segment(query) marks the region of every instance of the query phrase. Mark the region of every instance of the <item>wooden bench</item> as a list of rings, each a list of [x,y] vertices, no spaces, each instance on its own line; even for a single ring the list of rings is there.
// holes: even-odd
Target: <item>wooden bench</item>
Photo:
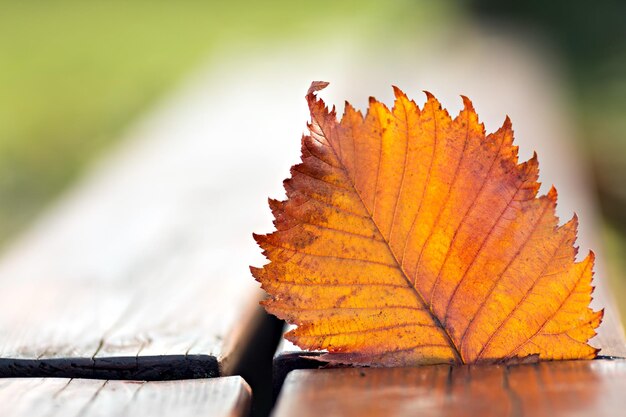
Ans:
[[[251,384],[255,399],[268,399],[263,390],[272,387],[268,376],[253,381],[260,368],[249,365],[252,360],[271,367],[263,352],[275,349],[276,333],[256,302],[262,297],[247,268],[264,262],[250,234],[270,229],[271,221],[265,198],[282,196],[281,182],[299,154],[298,138],[308,118],[303,95],[311,79],[326,79],[334,83],[323,93],[328,102],[340,103],[345,97],[362,109],[369,94],[389,102],[394,83],[419,100],[416,91],[427,86],[454,112],[460,108],[459,92],[471,97],[488,130],[494,130],[509,112],[524,156],[538,150],[543,175],[559,188],[559,211],[568,218],[575,207],[581,220],[581,251],[600,247],[596,234],[594,199],[586,185],[584,168],[567,142],[569,119],[561,112],[552,78],[538,69],[540,59],[506,40],[496,42],[470,31],[455,50],[430,38],[422,44],[411,42],[376,49],[376,61],[362,59],[373,54],[369,44],[302,45],[298,51],[279,49],[248,55],[248,66],[234,59],[212,70],[207,78],[199,77],[130,132],[128,140],[103,161],[11,247],[0,262],[0,377],[0,416],[79,415],[247,415],[251,393],[239,373]],[[487,411],[483,397],[492,399],[494,414],[535,415],[583,411],[600,415],[623,409],[624,364],[620,359],[512,367],[430,367],[411,369],[296,369],[321,367],[294,348],[282,345],[274,359],[276,388],[287,378],[274,413],[279,416],[315,414],[339,415],[424,412],[439,415]],[[595,307],[606,307],[605,320],[595,341],[609,357],[626,357],[626,345],[618,315],[606,290],[601,255],[598,259]],[[255,415],[267,414],[270,403],[253,405]],[[325,59],[311,59],[310,51],[322,51]],[[569,401],[577,408],[558,408]],[[498,65],[483,65],[497,57]]]
[[[2,416],[80,416],[84,417],[107,416],[139,416],[164,417],[177,416],[184,417],[207,416],[223,417],[248,416],[251,394],[249,386],[240,376],[220,378],[154,382],[136,381],[86,380],[59,378],[24,378],[0,380],[0,389],[2,393]]]
[[[73,190],[7,253],[0,266],[0,376],[43,376],[155,380],[212,377],[232,374],[262,315],[258,302],[262,294],[250,277],[245,263],[235,262],[237,252],[241,252],[254,224],[245,223],[245,211],[235,212],[237,194],[230,191],[231,184],[219,184],[219,173],[203,167],[215,157],[206,138],[183,138],[174,132],[165,133],[158,122],[154,133],[144,132],[103,163],[99,168]]]
[[[198,80],[139,124],[119,147],[99,163],[4,254],[0,264],[0,378],[0,416],[70,415],[75,412],[79,415],[247,415],[251,399],[249,385],[239,377],[228,377],[242,374],[255,389],[256,409],[268,409],[271,403],[262,404],[264,385],[269,395],[272,385],[254,382],[270,378],[272,353],[280,333],[280,322],[270,320],[258,304],[263,294],[249,274],[248,266],[262,258],[250,234],[263,224],[267,192],[256,186],[251,175],[237,178],[237,142],[221,142],[221,132],[212,131],[211,126],[220,126],[226,110],[209,118],[204,114],[221,99],[211,94],[214,85]],[[253,154],[239,158],[244,164]],[[153,381],[141,385],[131,381]]]
[[[626,360],[595,360],[591,361],[566,361],[514,366],[467,366],[453,367],[441,365],[412,368],[392,368],[301,370],[292,372],[286,379],[274,417],[300,416],[304,417],[321,415],[330,416],[508,416],[616,416],[623,415],[625,402],[623,397],[626,389]]]

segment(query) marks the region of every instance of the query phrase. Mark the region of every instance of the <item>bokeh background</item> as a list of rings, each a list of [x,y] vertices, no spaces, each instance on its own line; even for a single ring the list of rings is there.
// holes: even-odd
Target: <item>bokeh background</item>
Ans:
[[[459,27],[497,27],[499,31],[522,39],[531,48],[551,51],[546,63],[566,90],[564,105],[574,121],[572,143],[592,168],[591,177],[603,215],[602,231],[612,287],[624,314],[626,303],[626,89],[626,3],[621,1],[545,1],[503,2],[495,0],[441,1],[341,1],[320,0],[313,2],[232,0],[228,2],[183,0],[175,2],[138,0],[130,1],[0,1],[0,242],[4,247],[74,181],[141,116],[152,109],[199,68],[207,69],[226,55],[244,55],[266,46],[286,43],[297,48],[298,42],[321,37],[362,37],[381,44],[402,39],[455,31]]]

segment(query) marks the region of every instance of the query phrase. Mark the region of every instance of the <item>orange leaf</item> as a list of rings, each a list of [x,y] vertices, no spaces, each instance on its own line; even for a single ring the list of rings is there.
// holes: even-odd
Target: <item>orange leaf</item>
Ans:
[[[270,201],[277,230],[271,234],[254,236],[271,263],[251,271],[271,297],[264,303],[268,311],[298,326],[285,337],[306,350],[327,350],[325,361],[384,366],[432,363],[467,363],[522,360],[526,358],[555,359],[595,358],[597,350],[587,344],[601,320],[603,313],[590,310],[593,252],[581,262],[575,263],[577,216],[560,227],[555,212],[557,196],[555,188],[538,198],[538,164],[536,156],[519,165],[509,118],[497,132],[486,135],[468,98],[463,97],[464,109],[453,120],[429,92],[423,110],[398,89],[392,110],[372,98],[366,117],[347,104],[341,122],[314,93],[328,83],[315,82],[306,96],[311,113],[310,136],[302,137],[302,162],[291,169],[292,177],[284,182],[287,201]]]

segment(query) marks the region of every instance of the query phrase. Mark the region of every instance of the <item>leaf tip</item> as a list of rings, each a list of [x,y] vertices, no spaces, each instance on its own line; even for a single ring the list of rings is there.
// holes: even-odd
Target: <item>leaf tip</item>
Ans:
[[[579,220],[578,216],[576,212],[574,212],[571,219],[562,226],[560,227],[562,228],[566,228],[572,230],[576,235],[579,222]]]
[[[307,91],[307,96],[313,95],[316,92],[321,90],[325,88],[329,85],[329,82],[321,81],[313,81]]]
[[[461,98],[463,102],[465,111],[467,111],[475,113],[475,109],[472,102],[467,96],[463,95],[461,95]]]
[[[556,203],[558,198],[558,192],[555,186],[553,185],[552,184],[547,194],[548,199],[554,203]]]
[[[433,94],[426,90],[423,90],[423,91],[427,97],[427,101],[425,105],[425,106],[429,104],[432,106],[432,110],[434,111],[443,110],[447,118],[448,116],[449,118],[447,110],[443,108],[441,104],[438,100]]]
[[[406,94],[398,87],[394,85],[392,85],[392,86],[396,100],[398,98],[407,98]]]
[[[600,355],[598,355],[601,351],[603,349],[599,348],[594,348],[593,357],[592,359],[594,359],[598,357]]]
[[[538,155],[536,151],[533,151],[533,155],[530,159],[530,161],[533,161],[534,163],[538,163]]]
[[[593,264],[595,262],[596,256],[596,255],[594,251],[590,249],[588,254],[587,257],[590,263]]]
[[[265,241],[265,235],[254,233],[253,232],[252,236],[256,243],[259,244],[260,244]]]
[[[255,279],[258,279],[258,276],[261,274],[262,268],[257,267],[253,266],[249,266],[250,271],[253,277],[255,277]]]
[[[428,100],[436,100],[435,96],[429,91],[427,90],[423,90],[423,91],[427,97]]]

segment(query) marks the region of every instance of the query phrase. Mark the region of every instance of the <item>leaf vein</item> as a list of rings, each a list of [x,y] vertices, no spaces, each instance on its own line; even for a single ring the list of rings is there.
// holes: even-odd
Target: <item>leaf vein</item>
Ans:
[[[470,328],[483,309],[498,285],[511,266],[532,239],[531,238],[535,233],[539,225],[550,207],[550,202],[546,200],[546,204],[542,212],[542,213],[534,224],[530,233],[529,233],[524,241],[502,271],[494,281],[488,292],[483,299],[475,313],[470,320],[461,338],[460,343],[462,347],[466,337]]]

